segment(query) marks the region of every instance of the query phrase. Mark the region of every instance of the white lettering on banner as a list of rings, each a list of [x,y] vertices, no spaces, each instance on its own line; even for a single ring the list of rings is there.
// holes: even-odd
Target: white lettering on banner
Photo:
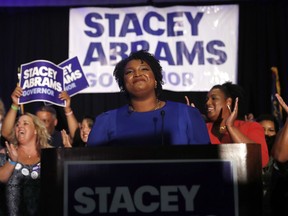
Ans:
[[[68,84],[72,82],[77,80],[78,79],[82,78],[82,74],[80,70],[72,71],[72,64],[69,64],[64,67],[63,68],[64,80],[64,84]],[[66,86],[66,90],[68,90],[67,88]]]
[[[82,72],[81,74],[80,70],[77,70],[68,74],[64,75],[64,84],[67,84],[81,78],[82,76]]]
[[[71,73],[72,71],[72,64],[69,64],[62,68],[63,70],[64,75],[68,74],[66,73]]]
[[[54,96],[54,91],[50,89],[44,88],[36,88],[32,89],[24,90],[22,96],[28,96],[32,94],[44,94],[52,96]]]
[[[150,185],[145,185],[138,188],[133,192],[127,187],[116,187],[114,192],[111,187],[95,187],[95,189],[88,187],[81,187],[76,190],[74,194],[74,198],[79,204],[74,204],[74,208],[79,214],[104,213],[117,213],[121,210],[125,210],[129,213],[141,212],[144,213],[151,213],[156,211],[167,212],[175,212],[179,211],[180,206],[178,202],[181,199],[185,201],[184,208],[183,210],[187,212],[193,212],[195,208],[194,204],[195,198],[200,188],[200,185],[192,185],[190,189],[185,185],[165,186],[160,186],[160,189]],[[144,203],[144,201],[144,197],[151,196],[154,200],[148,203],[146,198]]]
[[[62,91],[62,87],[60,82],[57,82],[57,81],[53,79],[49,79],[48,77],[33,77],[31,78],[25,79],[22,87],[23,89],[30,88],[37,86],[45,86],[53,89],[57,91]]]
[[[54,79],[56,79],[57,71],[56,71],[51,68],[47,68],[46,66],[43,66],[39,67],[35,67],[27,69],[24,71],[24,75],[23,78],[26,79],[31,78],[35,76],[43,76],[48,77]]]

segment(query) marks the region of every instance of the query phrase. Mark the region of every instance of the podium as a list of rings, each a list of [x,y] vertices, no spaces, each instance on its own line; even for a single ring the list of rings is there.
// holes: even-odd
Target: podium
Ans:
[[[262,216],[262,181],[261,146],[257,144],[221,144],[219,145],[188,145],[144,147],[94,147],[72,148],[55,148],[42,150],[41,161],[41,215],[133,215],[137,216],[146,215],[174,215],[204,216],[208,215],[247,216]]]

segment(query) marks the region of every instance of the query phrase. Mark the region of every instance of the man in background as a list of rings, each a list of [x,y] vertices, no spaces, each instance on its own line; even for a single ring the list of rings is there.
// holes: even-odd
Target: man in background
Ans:
[[[43,121],[48,132],[51,136],[51,140],[50,140],[49,144],[55,147],[63,147],[61,132],[56,130],[56,127],[58,122],[56,110],[51,106],[41,106],[35,113],[38,118]]]

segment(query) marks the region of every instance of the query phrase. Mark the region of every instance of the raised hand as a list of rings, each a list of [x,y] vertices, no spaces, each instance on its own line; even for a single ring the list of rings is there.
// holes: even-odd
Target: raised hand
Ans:
[[[62,129],[64,130],[61,130],[61,133],[64,147],[69,148],[73,147],[72,146],[70,140],[70,138],[66,131],[67,130]]]
[[[11,97],[13,104],[18,106],[19,105],[18,100],[21,96],[22,96],[23,92],[22,88],[20,86],[16,86],[16,87],[13,92],[12,91]]]
[[[288,112],[288,107],[286,103],[285,103],[283,99],[280,95],[276,93],[275,95],[278,101],[283,108],[286,112],[287,114]]]
[[[69,108],[70,108],[71,104],[71,99],[69,95],[66,91],[62,91],[59,95],[59,97],[61,100],[65,100],[66,102],[66,107]]]
[[[231,115],[227,118],[226,123],[226,125],[227,127],[232,126],[234,125],[234,121],[237,119],[238,113],[238,98],[236,98],[235,103],[235,105],[233,111],[229,114]]]
[[[17,162],[18,160],[18,153],[17,148],[13,145],[15,144],[8,144],[10,143],[6,141],[5,144],[7,149],[7,153],[10,159],[13,161]]]
[[[190,105],[190,101],[187,95],[186,97],[185,95],[186,103],[189,107],[190,106],[195,107],[194,103],[191,103]]]

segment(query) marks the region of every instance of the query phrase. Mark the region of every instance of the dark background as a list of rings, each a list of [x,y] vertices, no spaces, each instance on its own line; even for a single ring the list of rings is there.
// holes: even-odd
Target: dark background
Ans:
[[[2,0],[0,4],[0,95],[7,109],[12,105],[10,96],[14,89],[18,80],[17,71],[20,65],[38,59],[43,59],[51,61],[57,64],[68,58],[68,48],[69,8],[74,7],[86,6],[105,7],[123,7],[149,5],[159,7],[178,5],[209,5],[238,3],[240,9],[239,26],[238,69],[238,83],[246,90],[246,104],[241,107],[246,113],[250,112],[257,116],[263,113],[271,113],[272,74],[270,69],[273,65],[278,68],[281,86],[281,94],[288,103],[287,79],[288,63],[288,1],[263,0],[221,1],[207,1],[159,0],[155,1],[139,0],[111,1],[89,0],[75,1],[61,0],[40,1],[32,0],[21,1],[13,0]],[[79,94],[72,97],[72,107],[77,118],[79,120],[85,115],[97,115],[104,111],[118,107],[126,103],[125,97],[119,93],[95,93],[93,94]],[[185,103],[184,95],[188,95],[203,114],[206,92],[178,92],[164,91],[161,98]],[[63,108],[56,106],[59,119],[59,128],[67,127]],[[25,111],[34,112],[39,103],[32,103],[24,106]]]

